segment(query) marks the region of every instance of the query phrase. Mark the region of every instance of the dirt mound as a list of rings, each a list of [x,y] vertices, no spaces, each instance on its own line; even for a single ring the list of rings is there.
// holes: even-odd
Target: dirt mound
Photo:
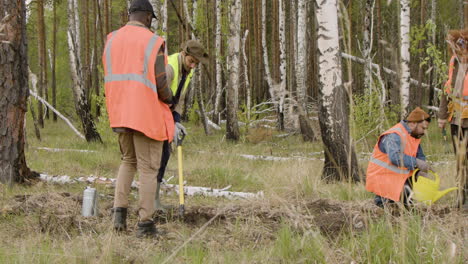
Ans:
[[[223,204],[218,207],[212,206],[188,206],[182,219],[178,214],[178,207],[166,212],[156,212],[154,218],[158,226],[164,225],[177,226],[183,225],[195,229],[200,227],[215,217],[211,225],[231,226],[235,224],[254,225],[265,231],[261,234],[254,235],[274,238],[274,234],[282,225],[287,224],[299,232],[303,232],[313,229],[317,229],[330,238],[335,238],[343,232],[359,232],[366,229],[369,221],[380,217],[385,214],[385,210],[377,207],[370,201],[356,202],[343,202],[326,199],[317,199],[275,204],[267,202],[242,202]],[[110,210],[112,206],[111,199],[100,199],[99,204],[100,216],[86,218],[81,216],[82,196],[68,193],[43,193],[45,194],[24,195],[14,196],[0,212],[2,214],[34,216],[28,218],[33,232],[44,232],[69,236],[86,232],[107,232],[111,226]],[[432,208],[430,212],[426,209],[419,211],[432,217],[442,218],[453,211],[448,208]],[[137,208],[131,207],[128,214],[129,229],[135,227],[138,220]],[[389,211],[391,215],[400,214],[402,211]]]

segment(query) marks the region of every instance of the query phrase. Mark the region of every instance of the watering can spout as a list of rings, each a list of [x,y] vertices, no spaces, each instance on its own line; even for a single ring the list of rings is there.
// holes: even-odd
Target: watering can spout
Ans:
[[[438,192],[433,199],[433,202],[435,202],[450,192],[459,189],[456,187],[451,187],[453,188],[449,188],[442,191],[438,191]]]

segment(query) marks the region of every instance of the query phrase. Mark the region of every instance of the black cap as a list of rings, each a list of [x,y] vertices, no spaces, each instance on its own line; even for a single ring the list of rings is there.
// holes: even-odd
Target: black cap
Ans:
[[[143,11],[152,13],[153,18],[157,19],[152,6],[148,0],[133,0],[130,6],[129,11],[130,14],[137,11]]]

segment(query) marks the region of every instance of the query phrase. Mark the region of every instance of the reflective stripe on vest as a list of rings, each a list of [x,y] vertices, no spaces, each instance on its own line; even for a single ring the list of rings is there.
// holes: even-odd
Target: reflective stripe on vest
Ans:
[[[399,174],[406,174],[410,172],[409,170],[405,169],[401,169],[398,167],[394,165],[390,164],[387,163],[382,161],[375,158],[371,158],[370,161],[371,162],[376,164],[387,169]]]
[[[181,53],[174,53],[168,57],[168,63],[173,69],[174,74],[172,83],[171,83],[170,87],[173,93],[173,95],[175,95],[177,91],[179,83],[179,71],[180,73],[179,64],[179,54]],[[190,82],[193,75],[193,70],[190,70],[190,71],[186,78],[184,86],[180,94],[184,94]]]
[[[106,55],[106,67],[107,67],[104,80],[106,84],[107,82],[120,81],[132,81],[139,82],[151,88],[155,92],[157,93],[157,87],[152,81],[147,78],[148,72],[148,63],[152,52],[156,44],[157,40],[160,37],[154,34],[150,40],[146,48],[145,49],[143,74],[138,74],[134,73],[130,74],[113,74],[112,71],[111,56],[112,40],[114,39],[118,32],[114,31],[111,36],[106,47],[105,53]]]

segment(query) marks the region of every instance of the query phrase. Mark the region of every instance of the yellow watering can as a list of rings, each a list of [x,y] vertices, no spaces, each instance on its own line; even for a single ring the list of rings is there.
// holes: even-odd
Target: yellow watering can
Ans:
[[[422,176],[418,176],[417,182],[415,176],[419,169],[415,169],[412,175],[412,180],[414,196],[413,196],[415,200],[425,203],[427,205],[431,205],[445,195],[450,192],[459,189],[456,187],[449,188],[439,192],[440,182],[440,178],[438,174],[432,171],[427,171],[434,175],[435,180],[430,179]]]

